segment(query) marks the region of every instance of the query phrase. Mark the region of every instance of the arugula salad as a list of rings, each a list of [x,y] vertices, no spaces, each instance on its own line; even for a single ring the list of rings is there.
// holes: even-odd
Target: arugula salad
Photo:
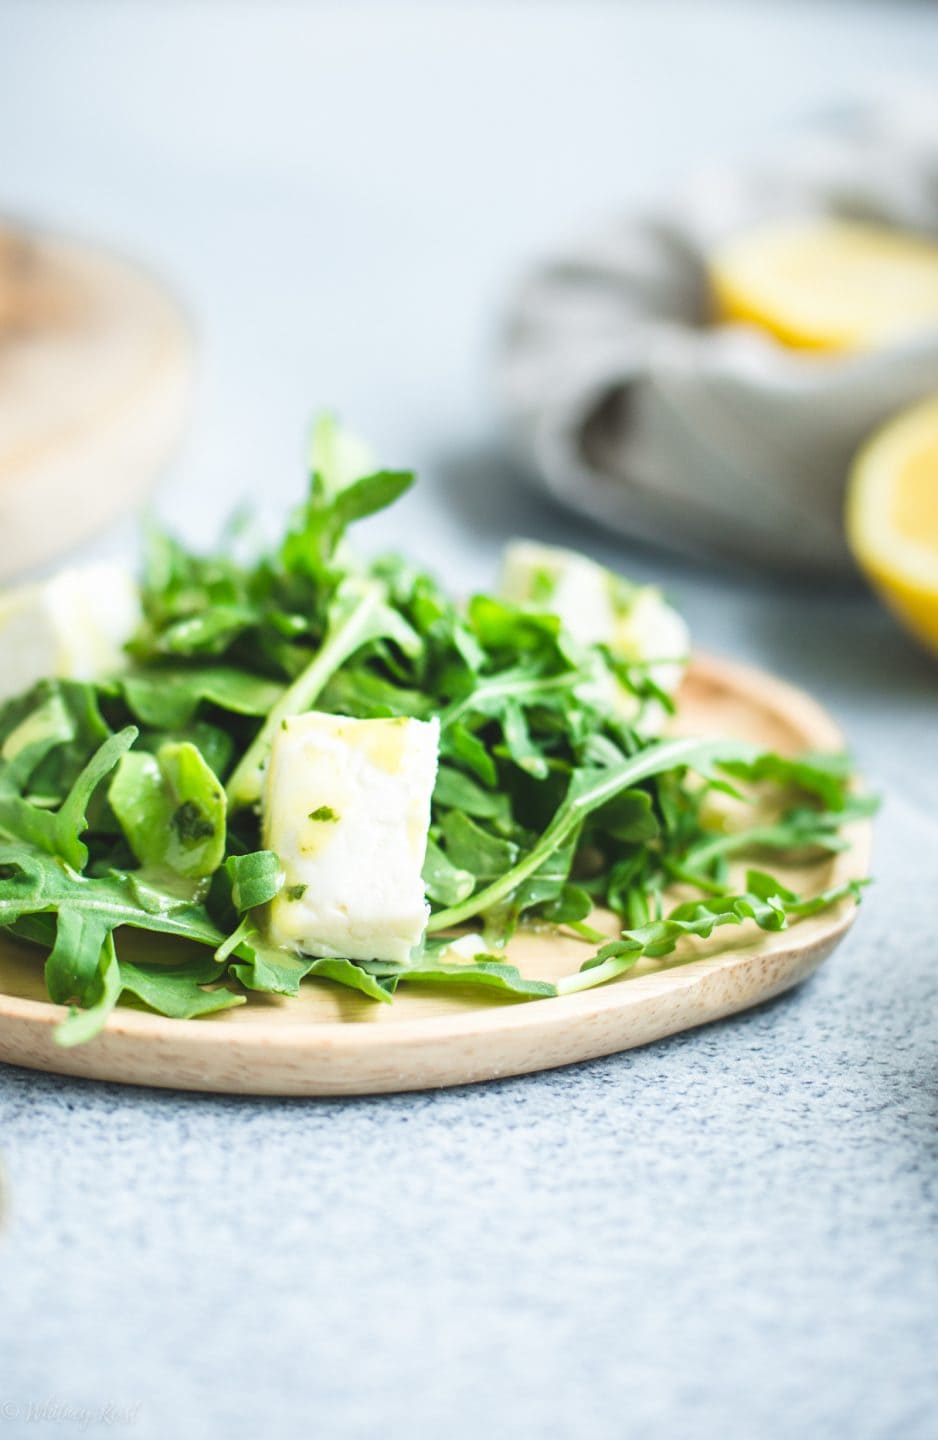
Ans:
[[[395,502],[414,482],[411,473],[373,469],[354,439],[324,420],[315,429],[308,491],[277,544],[246,555],[236,535],[216,554],[194,553],[163,533],[149,534],[140,584],[118,566],[74,570],[0,598],[0,926],[39,949],[49,998],[70,1008],[56,1035],[64,1046],[93,1038],[119,999],[182,1020],[245,1003],[249,991],[295,996],[302,981],[330,981],[385,1004],[406,984],[478,987],[528,1001],[580,990],[623,976],[641,957],[667,957],[682,939],[749,922],[773,931],[859,892],[857,883],[802,897],[761,867],[844,848],[843,826],[871,805],[854,796],[844,755],[781,756],[733,739],[663,737],[688,656],[687,627],[655,589],[633,586],[582,556],[522,541],[508,548],[500,590],[458,602],[429,574],[398,555],[362,560],[346,540],[349,526]],[[526,978],[504,956],[517,926],[559,927],[583,941],[583,968],[557,982]],[[591,923],[597,906],[615,914],[617,939]]]

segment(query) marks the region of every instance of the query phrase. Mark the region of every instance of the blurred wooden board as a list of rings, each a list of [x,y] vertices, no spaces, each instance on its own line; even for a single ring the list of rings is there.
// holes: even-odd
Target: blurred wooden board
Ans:
[[[189,331],[177,304],[154,279],[128,262],[74,241],[0,225],[0,533],[5,541],[0,555],[0,582],[44,563],[97,533],[120,513],[133,507],[156,479],[181,434],[191,390],[193,354]]]
[[[185,1089],[272,1095],[329,1095],[403,1091],[473,1082],[554,1067],[630,1048],[759,1004],[805,979],[831,952],[853,921],[855,906],[846,903],[767,936],[753,926],[717,931],[709,943],[693,942],[680,953],[683,963],[645,962],[633,973],[596,990],[538,1001],[504,1001],[405,986],[391,1005],[372,1002],[325,982],[305,983],[297,1000],[253,995],[246,1006],[185,1023],[122,1007],[115,1012],[102,1034],[86,1046],[63,1050],[54,1045],[52,1030],[65,1011],[43,1000],[41,952],[6,941],[0,949],[0,1060],[44,1070],[108,1080]],[[679,728],[685,732],[737,736],[786,752],[836,749],[842,741],[832,721],[807,695],[761,672],[719,660],[696,658],[681,695]],[[545,930],[519,933],[510,949],[510,957],[528,976],[553,979],[577,969],[592,951],[582,940]],[[856,825],[851,850],[797,871],[792,882],[809,894],[867,872],[869,826]],[[608,914],[595,922],[615,933]]]

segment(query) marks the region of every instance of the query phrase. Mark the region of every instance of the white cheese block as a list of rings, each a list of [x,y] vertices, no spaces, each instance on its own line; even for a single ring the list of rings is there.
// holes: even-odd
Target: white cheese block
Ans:
[[[273,741],[262,802],[264,844],[279,856],[285,872],[285,885],[269,907],[268,932],[273,944],[312,955],[406,962],[422,939],[429,913],[422,876],[437,765],[439,722],[403,718],[364,720],[313,712],[285,720]]]
[[[690,649],[690,633],[684,620],[653,586],[634,586],[578,552],[517,540],[506,547],[502,563],[501,594],[507,599],[555,613],[571,637],[581,645],[605,644],[615,657],[647,665],[647,674],[660,689],[673,696],[681,683]],[[624,717],[648,733],[660,731],[667,719],[665,709],[655,701],[642,705],[628,689],[614,681],[597,690]]]
[[[25,690],[44,677],[94,680],[118,671],[127,665],[123,647],[138,625],[141,613],[138,589],[128,568],[114,562],[64,570],[45,581],[18,587],[0,594],[0,702]]]

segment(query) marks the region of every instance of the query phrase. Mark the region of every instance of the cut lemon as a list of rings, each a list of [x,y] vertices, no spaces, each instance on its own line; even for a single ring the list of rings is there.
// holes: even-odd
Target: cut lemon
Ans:
[[[807,220],[766,225],[731,239],[711,257],[708,269],[719,315],[722,320],[759,325],[790,347],[835,353],[873,348],[914,331],[938,326],[938,244],[907,233],[855,222]]]
[[[938,398],[905,412],[879,430],[856,456],[849,479],[846,510],[847,539],[857,560],[900,621],[930,648],[938,652]]]

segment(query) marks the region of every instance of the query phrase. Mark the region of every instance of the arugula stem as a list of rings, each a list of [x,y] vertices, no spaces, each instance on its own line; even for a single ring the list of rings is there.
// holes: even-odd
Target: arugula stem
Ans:
[[[604,943],[607,938],[605,934],[587,923],[573,921],[575,922],[567,922],[564,928],[568,929],[587,942],[598,945]]]
[[[557,995],[570,994],[598,986],[621,975],[633,967],[641,957],[641,949],[627,955],[612,957],[598,965],[560,978],[555,983]]]
[[[626,916],[631,928],[637,928],[647,923],[650,918],[648,899],[645,891],[634,885],[629,888],[626,898]]]
[[[665,858],[664,865],[668,875],[673,879],[691,885],[702,892],[714,895],[722,895],[728,893],[727,886],[703,874],[687,865]]]
[[[251,917],[246,914],[236,928],[218,947],[214,953],[215,960],[221,963],[228,959],[243,941],[248,939],[255,930]]]

